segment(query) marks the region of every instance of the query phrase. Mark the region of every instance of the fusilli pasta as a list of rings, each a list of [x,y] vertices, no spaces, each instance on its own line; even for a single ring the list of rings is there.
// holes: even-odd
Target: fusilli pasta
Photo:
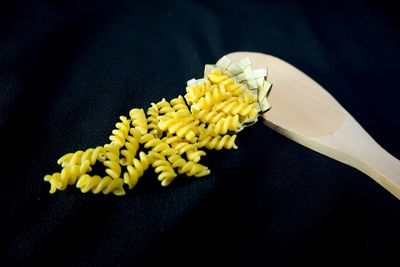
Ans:
[[[148,126],[146,116],[143,109],[135,109],[137,108],[130,110],[129,114],[132,121],[132,126],[137,128],[142,134],[146,134],[148,130]]]
[[[162,186],[168,186],[179,174],[188,176],[201,177],[210,174],[209,168],[199,163],[206,154],[205,150],[237,149],[235,142],[237,137],[236,133],[248,126],[255,123],[260,112],[264,112],[270,107],[266,97],[271,87],[270,83],[266,81],[267,70],[263,69],[253,70],[249,59],[243,59],[237,63],[233,63],[224,56],[214,65],[206,65],[203,79],[192,79],[187,82],[186,94],[168,101],[164,98],[160,101],[152,104],[146,111],[136,108],[130,110],[129,117],[121,116],[110,136],[110,143],[97,147],[66,154],[58,159],[57,163],[63,167],[61,171],[45,176],[44,180],[50,184],[50,193],[54,193],[58,190],[65,190],[67,186],[75,184],[83,193],[90,192],[94,193],[113,194],[118,196],[125,195],[124,184],[130,189],[136,186],[139,180],[150,166],[153,168]],[[104,164],[105,176],[90,173],[97,170],[96,162]]]
[[[147,154],[143,152],[139,152],[139,159],[134,158],[133,161],[132,165],[128,165],[127,168],[127,172],[124,173],[124,181],[129,187],[131,189],[136,185],[140,177],[143,176],[144,171],[148,169],[149,165],[151,165],[152,164],[154,160],[152,156]]]
[[[113,179],[108,176],[102,178],[97,175],[92,176],[85,174],[79,178],[75,186],[80,189],[82,193],[87,193],[85,192],[91,191],[95,194],[101,193],[106,194],[112,193],[118,196],[125,195],[125,191],[123,188],[123,181],[121,178]]]

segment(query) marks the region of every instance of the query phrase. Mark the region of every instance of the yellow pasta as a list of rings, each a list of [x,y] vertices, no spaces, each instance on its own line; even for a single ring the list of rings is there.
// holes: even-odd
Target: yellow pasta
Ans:
[[[79,150],[73,153],[69,153],[64,155],[58,159],[57,163],[63,167],[75,165],[81,163],[81,159],[84,152],[85,151]]]
[[[162,99],[162,100],[155,104],[155,105],[159,110],[159,114],[167,114],[175,111],[171,106],[171,104],[167,101],[164,99]]]
[[[177,143],[173,143],[172,147],[177,150],[178,154],[181,155],[185,153],[188,159],[194,162],[199,162],[202,156],[206,155],[206,152],[202,151],[203,150],[198,150],[198,148],[196,145],[185,142],[181,142]]]
[[[158,121],[159,111],[158,107],[156,104],[152,103],[151,105],[152,105],[147,111],[147,120],[149,133],[154,135],[157,137],[161,137],[162,133],[161,129],[158,127],[159,119]]]
[[[126,139],[129,133],[130,127],[130,120],[126,119],[128,118],[124,116],[120,116],[120,118],[121,122],[116,123],[116,129],[112,131],[112,135],[108,138],[111,140],[112,144],[114,144],[119,147],[120,147],[124,146]]]
[[[158,138],[151,134],[147,134],[143,136],[142,136],[140,140],[141,143],[144,143],[144,147],[146,148],[150,148],[152,152],[160,153],[163,155],[170,155],[176,153],[176,151],[170,147],[170,145]]]
[[[99,146],[95,148],[90,148],[84,151],[80,150],[74,153],[70,153],[66,154],[60,158],[57,162],[57,163],[63,167],[71,166],[76,164],[80,165],[81,164],[87,160],[89,160],[90,164],[90,165],[94,165],[97,161],[101,161],[102,163],[105,159],[105,152],[104,147]]]
[[[153,156],[143,153],[145,152],[140,152],[139,155],[139,159],[133,159],[133,161],[132,165],[128,165],[127,168],[127,172],[124,173],[124,181],[129,187],[131,189],[136,185],[140,177],[143,176],[145,170],[149,169],[148,168],[153,162],[154,161]]]
[[[151,155],[155,158],[152,164],[152,168],[153,167],[155,172],[158,173],[158,180],[161,181],[161,185],[164,186],[168,186],[173,180],[177,175],[169,161],[165,159],[164,155],[158,154],[160,153],[153,152]]]
[[[126,139],[125,146],[126,148],[122,150],[121,150],[120,154],[124,156],[124,158],[121,158],[120,161],[119,161],[122,166],[126,166],[127,165],[132,164],[134,158],[139,148],[139,144],[138,139],[131,135],[128,135]]]
[[[235,132],[236,131],[241,127],[241,123],[239,121],[239,115],[236,115],[232,116],[227,116],[226,118],[222,118],[215,123],[210,123],[206,129],[208,134],[212,136],[222,135],[226,134],[229,131]]]
[[[193,110],[192,113],[195,119],[196,119],[203,123],[215,123],[219,121],[220,119],[225,118],[227,117],[226,113],[222,112],[213,111],[201,110]]]
[[[102,178],[98,175],[92,176],[86,174],[81,176],[77,182],[76,187],[80,189],[82,193],[87,193],[85,192],[91,191],[95,194],[101,193],[106,194],[112,193],[118,196],[125,195],[125,191],[123,188],[123,181],[121,178],[113,179],[108,176]]]
[[[120,177],[121,171],[120,161],[119,154],[119,147],[115,144],[111,143],[104,146],[106,151],[106,161],[104,161],[104,166],[108,167],[105,171],[109,176],[115,179]]]
[[[132,121],[132,126],[137,128],[142,134],[146,134],[148,130],[148,126],[146,116],[143,109],[135,109],[137,108],[130,110],[129,114]]]
[[[195,120],[194,119],[194,118],[190,116],[191,117],[180,116],[177,112],[176,114],[175,112],[176,116],[164,116],[160,117],[160,121],[158,125],[160,129],[164,131],[168,131],[171,134],[175,134],[179,137],[184,138],[190,142],[193,142],[195,139],[197,130],[196,126],[197,126],[199,122]]]
[[[118,196],[125,195],[124,185],[130,189],[134,188],[147,169],[153,168],[162,186],[167,186],[179,175],[202,177],[210,174],[210,168],[199,163],[206,154],[205,150],[237,149],[235,142],[237,137],[236,133],[248,126],[255,123],[260,112],[264,112],[270,107],[267,101],[266,96],[272,85],[266,81],[266,70],[260,69],[252,72],[250,59],[243,59],[237,64],[224,57],[214,65],[206,65],[203,79],[193,79],[187,82],[186,92],[184,96],[179,96],[169,101],[165,99],[151,105],[146,111],[136,108],[130,110],[129,117],[121,116],[110,136],[110,143],[97,147],[66,154],[56,162],[62,167],[61,171],[45,176],[44,180],[50,184],[50,193],[54,193],[58,190],[64,190],[70,185],[76,185],[83,193],[90,192],[94,193],[113,194]],[[92,174],[97,168],[96,163],[104,165],[105,175]]]
[[[175,98],[170,101],[170,104],[174,111],[178,112],[181,111],[189,111],[189,108],[186,103],[183,97],[181,95],[177,98]]]
[[[235,143],[236,135],[230,135],[218,136],[214,137],[206,135],[204,135],[200,137],[199,141],[196,145],[200,148],[200,147],[204,147],[211,150],[211,149],[220,150],[224,148],[227,149],[233,149],[231,148],[237,149],[237,145]]]
[[[45,181],[50,183],[50,188],[49,192],[52,194],[56,192],[58,190],[65,190],[67,183],[63,183],[61,180],[61,173],[57,172],[51,175],[45,175],[44,180]]]
[[[210,174],[210,170],[206,166],[196,163],[192,161],[187,161],[183,159],[180,155],[176,154],[168,157],[168,161],[171,163],[173,168],[178,168],[178,173],[180,174],[184,174],[188,176],[192,176],[201,177]]]

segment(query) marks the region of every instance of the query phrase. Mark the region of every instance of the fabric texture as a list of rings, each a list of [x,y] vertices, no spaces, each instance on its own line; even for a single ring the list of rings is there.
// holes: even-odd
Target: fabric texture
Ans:
[[[105,144],[120,115],[127,115],[131,108],[148,108],[151,102],[172,98],[184,93],[187,79],[202,77],[205,63],[214,63],[223,55],[233,51],[257,51],[278,56],[302,70],[328,90],[382,146],[400,159],[398,88],[398,76],[400,69],[399,10],[390,4],[373,1],[334,1],[330,2],[293,1],[177,1],[168,3],[151,1],[98,1],[1,1],[0,8],[0,127],[3,142],[2,178],[0,200],[1,241],[5,246],[1,253],[6,265],[15,266],[52,265],[81,266],[183,266],[202,265],[241,266],[282,266],[290,263],[316,265],[333,265],[378,263],[382,266],[396,258],[400,236],[400,201],[367,176],[354,169],[308,149],[280,135],[259,122],[240,133],[237,140],[239,150],[211,151],[201,161],[212,170],[211,175],[201,178],[180,177],[167,188],[161,187],[152,170],[147,171],[136,187],[125,196],[82,194],[74,186],[50,196],[49,185],[43,181],[44,175],[58,171],[57,159],[65,153]]]

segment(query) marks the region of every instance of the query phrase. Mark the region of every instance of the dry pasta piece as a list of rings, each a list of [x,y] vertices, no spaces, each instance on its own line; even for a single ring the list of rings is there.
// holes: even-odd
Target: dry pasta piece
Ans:
[[[125,191],[123,188],[123,179],[119,178],[117,179],[113,179],[108,176],[102,178],[98,175],[92,176],[85,174],[79,178],[75,186],[80,189],[84,193],[91,191],[95,194],[101,193],[106,194],[112,193],[118,196],[125,195]]]
[[[141,143],[144,143],[144,147],[149,149],[153,152],[159,153],[162,155],[168,155],[175,154],[177,150],[172,149],[169,144],[151,134],[147,134],[143,136],[142,136],[140,140]]]
[[[206,155],[206,152],[201,150],[198,150],[197,146],[195,144],[191,144],[186,142],[180,142],[172,145],[173,148],[177,150],[179,155],[181,155],[185,153],[188,159],[194,162],[199,162],[202,156]]]
[[[168,161],[171,163],[173,168],[178,168],[178,173],[180,174],[184,174],[188,176],[192,176],[201,177],[210,174],[210,170],[206,166],[196,163],[192,161],[187,161],[183,159],[180,155],[176,154],[168,157]]]
[[[124,182],[129,185],[129,189],[132,189],[137,183],[139,179],[153,162],[154,161],[153,156],[150,155],[140,151],[139,155],[139,159],[135,158],[133,160],[133,164],[127,166],[127,172],[124,173]]]
[[[219,121],[221,119],[226,117],[227,116],[226,113],[222,112],[213,111],[203,110],[194,110],[192,111],[193,117],[197,120],[198,120],[203,123],[215,123]]]
[[[167,114],[175,111],[171,106],[171,104],[163,98],[162,100],[155,104],[155,105],[159,110],[159,114]]]
[[[238,135],[230,135],[218,136],[214,137],[205,135],[201,136],[198,143],[196,143],[196,146],[200,148],[200,147],[204,147],[211,150],[211,149],[220,150],[224,148],[227,149],[237,149],[237,145],[235,144],[235,140],[237,136]]]
[[[81,158],[84,152],[85,151],[79,150],[73,153],[69,153],[64,155],[58,159],[57,163],[63,167],[67,166],[71,166],[77,164],[78,164],[81,162]]]
[[[146,117],[145,113],[143,109],[135,109],[137,108],[130,110],[129,114],[132,121],[132,126],[137,128],[142,134],[146,134],[148,130],[148,126]]]
[[[121,122],[116,123],[116,128],[118,129],[115,129],[112,131],[112,135],[108,138],[111,140],[112,144],[114,144],[119,147],[121,147],[125,145],[125,142],[127,137],[129,133],[130,127],[130,120],[126,119],[128,118],[124,116],[120,116],[120,118]]]
[[[196,126],[200,123],[191,116],[187,117],[180,116],[178,113],[176,113],[170,116],[160,116],[160,121],[158,125],[162,131],[167,131],[171,134],[175,134],[179,137],[184,138],[190,142],[196,141],[195,140],[197,130]]]
[[[119,148],[116,144],[110,143],[112,144],[107,144],[104,146],[106,151],[106,162],[105,160],[103,164],[108,168],[105,171],[110,177],[115,179],[119,178],[121,173],[121,169],[119,155]]]
[[[65,190],[67,183],[63,183],[61,180],[61,173],[57,172],[51,175],[45,175],[44,180],[45,181],[50,183],[50,188],[49,192],[52,194],[56,192],[58,190]]]
[[[60,158],[57,162],[57,163],[63,167],[71,166],[74,165],[78,164],[79,165],[83,163],[87,160],[89,160],[90,164],[90,165],[94,165],[97,161],[103,162],[105,159],[105,152],[104,147],[100,146],[99,146],[95,148],[90,148],[84,151],[80,150],[73,153],[70,153],[66,154]]]
[[[223,85],[219,86],[215,85],[210,86],[210,91],[206,92],[207,93],[191,106],[192,110],[209,110],[213,107],[212,106],[226,99],[228,99],[232,96],[231,93],[230,93],[226,91],[224,86]]]
[[[186,86],[186,92],[185,96],[184,96],[187,102],[191,105],[194,103],[197,103],[199,99],[205,95],[211,85],[209,81],[207,80],[203,82],[198,82],[194,84]]]
[[[87,160],[81,165],[75,165],[64,167],[61,172],[61,181],[62,183],[67,185],[67,184],[71,185],[75,184],[76,180],[81,176],[91,170],[90,164],[89,160]]]
[[[133,136],[132,135],[128,135],[125,144],[126,149],[121,150],[120,154],[124,156],[124,158],[121,158],[120,161],[119,161],[122,166],[126,166],[127,165],[132,164],[134,158],[139,148],[139,140]]]
[[[232,116],[228,116],[225,118],[221,118],[218,122],[209,124],[206,130],[209,136],[225,135],[228,131],[235,132],[241,127],[241,123],[239,121],[239,115],[236,115]]]
[[[158,153],[154,152],[150,153],[154,158],[154,162],[152,163],[152,167],[153,167],[155,172],[158,173],[158,180],[161,181],[161,185],[164,186],[168,186],[173,180],[177,175],[172,166],[170,162],[162,155]]]
[[[222,111],[228,114],[236,115],[238,114],[242,116],[251,115],[253,115],[256,110],[255,106],[247,103],[241,103],[237,101],[228,100],[217,104],[213,106],[213,110],[218,111]]]
[[[180,95],[179,97],[175,98],[170,101],[170,104],[174,111],[178,112],[181,111],[189,111],[189,108],[186,103],[183,97]]]
[[[152,105],[147,111],[147,120],[149,133],[154,135],[158,137],[161,137],[162,133],[161,129],[158,126],[159,120],[158,118],[159,114],[159,110],[156,104],[152,103],[151,105]]]

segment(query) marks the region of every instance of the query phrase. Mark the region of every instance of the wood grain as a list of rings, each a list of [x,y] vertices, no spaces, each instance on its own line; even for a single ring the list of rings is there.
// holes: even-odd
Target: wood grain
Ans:
[[[268,80],[273,83],[273,87],[268,98],[272,107],[270,111],[266,112],[263,116],[266,125],[281,134],[301,144],[327,156],[356,168],[372,178],[400,200],[400,162],[381,147],[339,103],[321,86],[304,73],[288,63],[276,57],[260,53],[244,52],[235,52],[227,55],[233,62],[249,56],[255,68],[268,67]]]

